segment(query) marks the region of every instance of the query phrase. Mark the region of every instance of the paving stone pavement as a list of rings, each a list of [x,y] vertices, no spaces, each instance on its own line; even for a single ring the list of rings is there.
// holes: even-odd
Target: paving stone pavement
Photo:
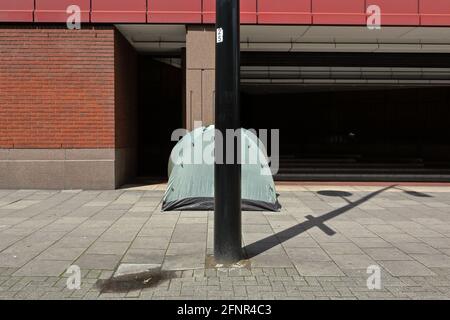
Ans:
[[[129,187],[114,191],[50,190],[0,190],[0,299],[446,299],[450,298],[450,188],[435,186],[418,187],[394,186],[278,186],[282,208],[281,212],[243,212],[243,247],[249,262],[244,268],[214,268],[209,264],[213,243],[213,212],[179,212],[161,213],[160,208],[165,185],[155,185],[144,187]],[[109,290],[102,287],[121,263],[161,265],[161,277],[142,285]],[[80,266],[82,276],[80,290],[68,290],[66,283],[69,276],[65,271],[72,265]],[[372,290],[367,288],[368,266],[379,266],[381,273],[381,288]]]

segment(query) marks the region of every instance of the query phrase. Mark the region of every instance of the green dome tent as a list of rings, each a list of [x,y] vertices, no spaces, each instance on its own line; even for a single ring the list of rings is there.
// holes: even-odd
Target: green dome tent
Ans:
[[[185,210],[214,210],[214,137],[215,131],[214,126],[198,128],[187,134],[179,141],[172,151],[168,166],[169,180],[166,192],[164,196],[162,210],[166,211]],[[281,207],[278,201],[274,183],[270,169],[268,165],[265,149],[255,134],[248,130],[242,129],[241,136],[242,188],[242,211],[278,211]]]

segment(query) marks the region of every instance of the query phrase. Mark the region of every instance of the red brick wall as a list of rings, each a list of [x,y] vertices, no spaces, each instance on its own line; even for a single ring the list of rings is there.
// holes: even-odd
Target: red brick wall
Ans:
[[[81,30],[69,30],[61,28],[35,29],[31,27],[19,28],[4,26],[0,28],[0,148],[111,148],[115,146],[115,134],[114,113],[115,109],[114,66],[114,32],[113,27]]]

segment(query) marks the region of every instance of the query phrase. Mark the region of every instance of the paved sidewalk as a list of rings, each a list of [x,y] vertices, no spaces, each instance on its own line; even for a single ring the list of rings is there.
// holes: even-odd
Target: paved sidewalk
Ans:
[[[143,188],[127,188],[115,191],[82,191],[0,190],[0,298],[37,299],[99,299],[106,298],[181,299],[411,299],[450,298],[450,187],[408,187],[280,186],[278,190],[283,208],[280,213],[243,212],[243,232],[244,248],[250,262],[243,268],[214,268],[209,263],[212,250],[213,214],[209,212],[183,212],[161,213],[160,208],[164,187],[156,185]],[[145,284],[105,290],[104,285],[119,265],[124,264],[155,264],[163,266],[161,274]],[[83,276],[80,290],[70,290],[66,288],[67,268],[72,265],[80,266]],[[367,268],[372,265],[381,267],[381,290],[368,290],[366,283],[368,277]]]

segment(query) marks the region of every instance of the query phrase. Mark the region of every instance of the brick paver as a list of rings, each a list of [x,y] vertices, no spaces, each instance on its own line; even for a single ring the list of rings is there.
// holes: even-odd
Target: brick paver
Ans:
[[[213,216],[212,212],[179,212],[161,213],[160,208],[164,185],[141,188],[126,188],[114,191],[92,191],[0,190],[0,299],[280,299],[450,299],[450,187],[401,187],[327,186],[279,187],[280,201],[283,207],[280,213],[243,212],[243,244],[248,260],[243,268],[217,268],[211,265]],[[120,263],[161,265],[162,271],[160,276],[133,286],[129,282],[124,288],[104,289]],[[82,273],[81,289],[68,290],[66,269],[73,264],[79,266]],[[373,265],[381,269],[381,289],[368,289],[367,284],[367,268]]]

